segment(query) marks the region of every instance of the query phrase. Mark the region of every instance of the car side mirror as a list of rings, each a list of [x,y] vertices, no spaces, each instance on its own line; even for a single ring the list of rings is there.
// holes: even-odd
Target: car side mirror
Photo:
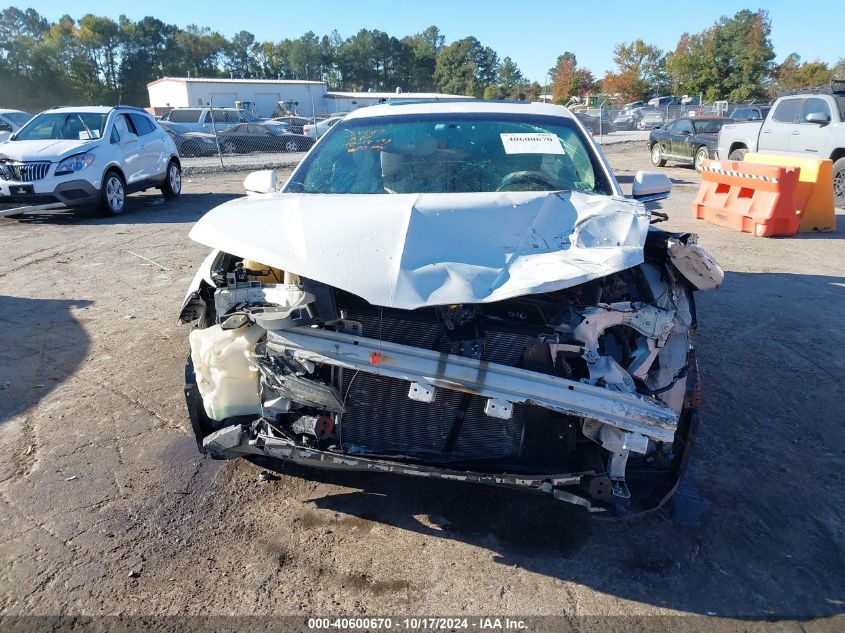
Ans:
[[[681,130],[680,134],[681,133],[683,135],[688,136],[692,134],[690,131],[685,129],[686,130]]]
[[[247,195],[266,194],[275,193],[277,189],[278,179],[275,170],[262,170],[249,173],[244,181],[243,185]]]
[[[635,176],[632,188],[632,197],[644,203],[659,201],[668,198],[671,192],[673,186],[671,180],[664,174],[659,172],[643,171],[638,171]]]
[[[824,125],[830,122],[830,117],[828,114],[821,112],[814,112],[809,114],[805,117],[805,121],[809,123],[816,123]]]

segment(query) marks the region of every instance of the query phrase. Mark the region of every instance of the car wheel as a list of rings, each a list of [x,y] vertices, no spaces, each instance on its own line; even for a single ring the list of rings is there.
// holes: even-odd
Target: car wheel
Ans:
[[[845,157],[839,159],[834,163],[833,170],[833,183],[835,206],[841,207],[845,207]]]
[[[299,144],[296,140],[287,140],[284,145],[285,152],[295,152],[300,151]]]
[[[125,208],[126,191],[123,179],[117,171],[110,171],[105,174],[101,191],[101,199],[100,206],[101,210],[107,213],[116,215],[122,213]]]
[[[748,152],[748,150],[744,148],[739,148],[741,149],[736,149],[730,153],[728,159],[732,161],[743,161],[744,157]]]
[[[701,172],[703,168],[703,161],[709,159],[709,153],[706,147],[700,147],[696,152],[694,158],[694,167],[697,172]]]
[[[665,166],[667,161],[663,157],[662,151],[661,147],[659,143],[654,143],[651,149],[651,160],[652,164],[656,167],[661,167]]]
[[[225,141],[222,146],[223,153],[228,154],[234,154],[238,151],[233,141]]]
[[[173,198],[177,197],[181,194],[182,180],[181,170],[178,164],[173,160],[171,160],[168,166],[165,182],[163,184],[160,189],[163,195],[167,198]]]

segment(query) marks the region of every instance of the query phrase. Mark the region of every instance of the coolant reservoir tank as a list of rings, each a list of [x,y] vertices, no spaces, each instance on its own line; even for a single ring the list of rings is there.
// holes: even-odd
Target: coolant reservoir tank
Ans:
[[[253,369],[252,355],[256,344],[266,331],[257,325],[248,325],[235,329],[225,330],[218,324],[205,329],[195,329],[189,334],[190,349],[199,391],[202,397],[205,411],[210,418],[218,421],[238,415],[260,414],[261,410],[258,389],[258,371]]]

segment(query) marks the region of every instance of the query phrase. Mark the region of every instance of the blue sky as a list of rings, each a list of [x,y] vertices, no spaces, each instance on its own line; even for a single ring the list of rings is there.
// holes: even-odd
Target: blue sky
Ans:
[[[133,3],[110,0],[88,0],[78,4],[55,0],[41,0],[33,7],[52,21],[67,13],[78,19],[86,12],[117,18],[121,13],[134,20],[149,14],[180,27],[193,23],[217,30],[229,37],[239,30],[251,31],[260,41],[296,37],[309,30],[321,35],[337,29],[344,38],[363,28],[378,29],[396,36],[416,33],[435,23],[449,42],[472,34],[503,57],[510,56],[529,78],[545,83],[545,75],[559,54],[568,49],[576,53],[579,66],[587,66],[598,76],[612,67],[612,50],[615,43],[640,37],[666,50],[673,49],[683,31],[696,32],[709,26],[722,15],[732,15],[742,8],[766,7],[772,20],[772,38],[778,61],[795,51],[805,60],[820,59],[832,64],[845,55],[845,10],[841,0],[818,0],[799,2],[792,0],[760,0],[750,5],[722,0],[688,1],[611,0],[570,2],[565,0],[426,0],[410,2],[399,0],[357,0],[310,2],[240,2],[210,0],[200,3],[148,0]],[[30,5],[19,2],[13,5],[23,9]]]

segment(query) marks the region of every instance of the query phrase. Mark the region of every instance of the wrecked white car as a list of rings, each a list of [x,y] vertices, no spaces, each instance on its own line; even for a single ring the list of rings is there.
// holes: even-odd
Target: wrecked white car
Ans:
[[[638,173],[631,197],[626,197],[590,136],[565,108],[544,104],[472,102],[384,104],[351,113],[320,140],[278,193],[272,172],[252,174],[244,184],[256,194],[215,207],[193,227],[191,238],[214,249],[199,270],[181,311],[182,322],[193,322],[185,390],[191,421],[200,449],[218,458],[261,455],[323,468],[375,471],[507,486],[550,495],[597,512],[629,513],[655,507],[671,496],[686,461],[697,416],[697,368],[690,335],[696,324],[693,292],[719,286],[723,272],[691,235],[656,231],[644,203],[667,197],[672,184],[662,174]]]

